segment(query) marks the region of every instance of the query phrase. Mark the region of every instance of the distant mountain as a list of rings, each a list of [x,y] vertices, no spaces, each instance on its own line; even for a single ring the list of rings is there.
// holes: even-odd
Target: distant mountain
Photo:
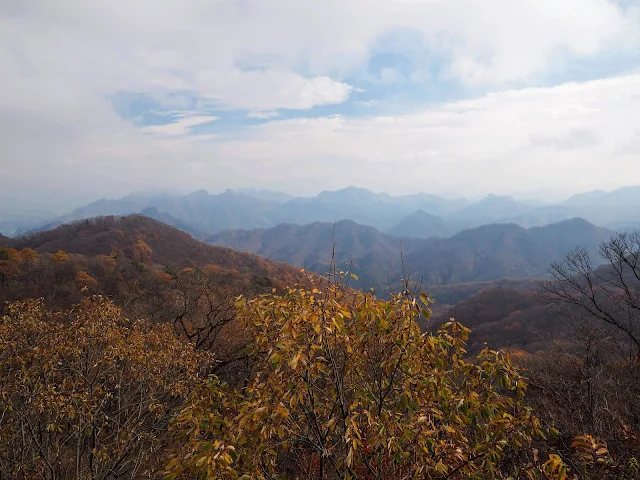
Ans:
[[[436,214],[443,212],[448,213],[468,203],[463,200],[448,200],[431,194],[419,194],[394,197],[384,193],[375,193],[366,189],[354,187],[350,187],[335,191],[324,191],[315,197],[294,199],[284,204],[274,212],[273,219],[279,223],[287,223],[304,224],[317,221],[324,222],[332,222],[348,219],[360,224],[372,226],[381,230],[387,230],[393,227],[404,217],[420,209]]]
[[[210,195],[206,190],[200,190],[190,194],[178,197],[166,194],[149,196],[133,195],[113,200],[103,199],[74,210],[71,214],[54,219],[27,233],[50,229],[69,222],[99,216],[136,214],[152,208],[149,212],[159,212],[173,218],[170,223],[180,224],[182,229],[189,232],[213,232],[231,228],[254,228],[274,225],[267,217],[267,213],[277,207],[280,203],[261,200],[252,196],[230,190],[218,195]]]
[[[469,206],[472,202],[463,198],[448,199],[437,195],[424,193],[404,195],[397,197],[400,202],[408,207],[415,207],[414,210],[423,210],[432,214],[440,216],[445,216],[462,208]]]
[[[610,192],[599,190],[574,195],[563,203],[570,205],[583,206],[625,206],[631,204],[636,206],[640,205],[640,186],[630,186],[620,188]]]
[[[542,226],[574,218],[579,217],[581,212],[578,208],[567,205],[552,205],[550,206],[539,206],[509,219],[510,222],[515,223],[526,228],[538,226]]]
[[[422,210],[417,210],[416,212],[404,218],[387,232],[391,235],[399,237],[416,238],[445,237],[452,233],[452,227],[447,224],[441,217],[430,214]]]
[[[36,205],[17,205],[4,201],[0,197],[0,234],[8,236],[14,236],[19,235],[46,222],[55,216],[55,214],[45,209],[41,208]]]
[[[426,240],[424,246],[408,253],[405,257],[405,262],[423,275],[425,284],[448,284],[473,281],[483,281],[506,277],[521,278],[545,276],[550,263],[561,259],[563,255],[577,246],[581,246],[595,253],[600,243],[612,235],[612,231],[592,225],[580,218],[540,227],[526,229],[514,224],[499,224],[487,225],[463,231],[447,239],[436,239]]]
[[[469,223],[474,226],[490,223],[498,223],[507,221],[512,218],[523,214],[532,210],[533,206],[520,203],[508,196],[503,196],[489,195],[481,200],[457,211],[451,215],[451,220],[464,223]]]
[[[628,186],[609,192],[597,191],[576,195],[567,200],[565,204],[574,207],[580,216],[588,220],[593,223],[616,229],[633,227],[640,224],[640,186]]]
[[[581,219],[574,219],[546,226],[527,229],[514,224],[493,224],[463,231],[450,238],[402,239],[384,234],[375,229],[346,220],[335,224],[318,223],[302,226],[284,224],[274,228],[249,231],[228,231],[206,238],[208,242],[260,254],[270,258],[319,271],[326,269],[331,253],[332,238],[336,245],[336,261],[341,264],[353,259],[358,265],[357,273],[367,278],[376,289],[385,288],[388,280],[394,284],[402,275],[400,252],[404,253],[404,265],[412,270],[414,279],[422,278],[424,285],[443,285],[467,282],[488,281],[503,278],[537,278],[546,276],[549,264],[580,245],[595,253],[600,243],[611,236],[612,231],[592,225]]]
[[[605,197],[608,195],[608,192],[601,190],[595,190],[574,195],[565,201],[564,200],[563,204],[568,205],[589,205],[596,201]]]
[[[300,225],[315,222],[332,222],[349,219],[359,223],[377,228],[384,228],[403,214],[398,212],[392,197],[385,194],[377,194],[368,190],[354,187],[350,187],[336,191],[325,191],[314,197],[308,198],[296,198],[284,204],[274,212],[273,218],[276,223],[292,223]]]
[[[157,207],[147,207],[141,211],[141,215],[145,216],[174,227],[188,233],[197,239],[202,234],[200,231],[183,221],[163,212],[158,211]]]
[[[318,273],[325,273],[332,260],[332,248],[335,241],[335,261],[338,269],[346,269],[346,262],[354,261],[357,266],[352,267],[354,272],[364,278],[360,280],[367,282],[367,287],[373,286],[380,287],[385,285],[388,272],[397,272],[400,267],[400,249],[413,249],[417,244],[417,240],[396,238],[384,234],[372,227],[360,225],[350,220],[344,220],[334,223],[317,222],[302,226],[291,224],[283,224],[267,229],[226,231],[204,238],[208,243],[227,246],[238,250],[252,252],[269,258],[305,268]]]
[[[148,195],[140,194],[132,194],[119,199],[101,199],[82,207],[77,208],[72,211],[70,215],[66,216],[68,220],[74,220],[98,216],[113,215],[126,215],[132,213],[137,213],[150,206],[156,205],[163,202],[170,201],[173,197],[167,194]]]
[[[591,192],[573,197],[562,204],[546,205],[519,202],[508,196],[490,195],[476,202],[460,199],[449,199],[426,193],[392,196],[386,193],[376,193],[363,188],[349,187],[334,191],[324,191],[313,197],[293,198],[284,193],[258,189],[230,189],[220,194],[210,194],[203,189],[186,195],[154,194],[136,194],[113,200],[103,199],[76,209],[70,214],[55,218],[7,220],[0,215],[0,231],[13,236],[49,229],[71,221],[103,215],[125,215],[142,212],[151,207],[151,215],[167,214],[166,220],[189,232],[217,233],[229,229],[243,229],[270,228],[283,223],[302,225],[317,222],[331,223],[343,220],[350,220],[394,235],[421,238],[452,235],[465,229],[492,223],[514,223],[524,227],[540,226],[581,216],[593,224],[617,229],[640,224],[640,187],[627,187],[611,192]]]
[[[213,232],[231,228],[258,228],[271,226],[272,222],[269,218],[269,213],[280,204],[276,202],[262,201],[246,194],[229,191],[216,195],[209,195],[204,189],[180,198],[154,204],[157,209],[185,222],[193,228],[205,232]]]

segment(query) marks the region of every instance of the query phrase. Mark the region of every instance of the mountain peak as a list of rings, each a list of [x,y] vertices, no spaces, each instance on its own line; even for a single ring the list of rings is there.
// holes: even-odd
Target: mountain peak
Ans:
[[[187,195],[187,197],[192,198],[202,198],[207,197],[209,196],[209,192],[207,190],[203,189],[199,189],[199,190],[193,192]]]

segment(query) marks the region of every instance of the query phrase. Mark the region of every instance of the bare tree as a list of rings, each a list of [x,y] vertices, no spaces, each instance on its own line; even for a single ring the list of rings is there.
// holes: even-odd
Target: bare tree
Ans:
[[[600,256],[607,262],[597,268],[586,249],[579,248],[566,255],[564,261],[552,264],[550,269],[553,279],[542,283],[542,298],[550,304],[571,309],[576,312],[580,312],[593,319],[599,320],[612,327],[625,338],[629,346],[628,356],[640,361],[640,232],[621,232],[600,245]]]
[[[562,433],[559,449],[569,451],[572,437],[588,432],[604,440],[619,459],[619,464],[634,461],[640,453],[640,442],[635,434],[640,428],[640,232],[623,232],[602,243],[599,250],[601,261],[596,263],[586,250],[579,248],[566,255],[563,261],[550,265],[551,279],[542,283],[540,298],[559,312],[564,319],[562,332],[553,339],[553,346],[545,355],[528,359],[526,366],[529,372],[530,387],[528,399],[544,421],[556,426]]]

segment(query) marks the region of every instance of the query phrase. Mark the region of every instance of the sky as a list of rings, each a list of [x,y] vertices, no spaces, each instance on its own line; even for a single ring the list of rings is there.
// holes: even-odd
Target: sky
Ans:
[[[2,0],[0,10],[0,202],[29,201],[59,210],[102,197],[119,197],[135,191],[155,190],[219,192],[227,188],[261,187],[302,195],[353,185],[394,194],[423,192],[470,197],[487,194],[565,195],[582,191],[640,184],[640,0],[110,0]]]

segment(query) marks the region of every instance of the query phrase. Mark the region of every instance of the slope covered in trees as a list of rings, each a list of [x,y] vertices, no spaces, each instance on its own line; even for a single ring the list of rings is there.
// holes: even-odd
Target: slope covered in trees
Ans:
[[[508,287],[488,288],[451,307],[428,323],[424,323],[425,328],[434,328],[447,322],[452,317],[471,329],[468,346],[470,352],[478,352],[487,347],[494,349],[510,349],[514,351],[523,351],[531,354],[549,349],[553,337],[561,331],[565,323],[561,314],[540,303],[535,290],[515,289]]]
[[[255,255],[234,251],[228,248],[210,246],[197,240],[185,232],[142,215],[131,215],[123,217],[99,217],[63,225],[55,229],[38,233],[12,240],[9,245],[17,249],[31,248],[41,253],[54,253],[61,249],[66,252],[91,256],[100,255],[110,255],[114,249],[122,251],[127,257],[135,258],[145,254],[141,241],[150,248],[148,260],[155,264],[182,268],[200,265],[212,264],[225,268],[265,275],[272,271],[279,271],[275,278],[286,280],[296,273],[296,269],[279,263],[263,259]]]
[[[348,219],[333,224],[320,222],[301,226],[290,224],[283,224],[269,229],[242,231],[226,231],[204,239],[210,243],[224,245],[236,249],[256,253],[272,259],[289,263],[319,273],[326,273],[333,258],[339,267],[345,269],[350,262],[354,262],[352,269],[365,282],[367,287],[386,287],[388,275],[397,273],[401,269],[400,255],[403,249],[414,249],[418,244],[415,239],[400,239],[383,234],[374,228],[358,224]]]
[[[250,254],[205,244],[194,239],[184,232],[142,216],[103,217],[62,226],[54,230],[3,242],[9,245],[0,248],[0,301],[10,301],[28,298],[44,298],[48,305],[64,308],[80,301],[85,294],[98,294],[110,297],[118,304],[125,307],[125,313],[142,316],[153,319],[199,325],[225,323],[227,311],[219,306],[238,295],[243,294],[251,296],[305,281],[306,277],[299,269]]]

